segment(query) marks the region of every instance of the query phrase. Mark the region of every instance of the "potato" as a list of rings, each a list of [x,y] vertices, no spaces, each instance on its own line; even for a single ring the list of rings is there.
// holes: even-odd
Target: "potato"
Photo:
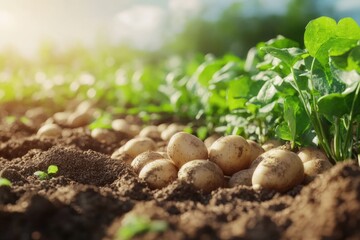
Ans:
[[[239,185],[253,186],[252,185],[252,176],[255,169],[244,169],[232,175],[229,181],[229,187],[233,187]]]
[[[170,124],[166,129],[161,132],[161,138],[165,141],[169,141],[172,136],[177,133],[183,131],[185,127],[181,125],[175,124]]]
[[[127,133],[129,133],[130,125],[126,120],[122,119],[116,119],[111,122],[112,129],[116,131],[125,133],[126,134],[131,135]]]
[[[94,107],[94,105],[95,104],[90,101],[85,100],[85,101],[80,102],[77,106],[75,110],[75,112],[80,113],[78,114],[85,113],[93,113],[94,111],[93,105]]]
[[[53,115],[53,120],[54,118],[55,123],[66,126],[68,123],[68,121],[70,114],[69,112],[58,112]]]
[[[302,147],[297,153],[297,154],[302,161],[304,163],[308,161],[310,161],[316,159],[324,159],[328,160],[328,158],[325,153],[321,150],[317,148],[313,147]]]
[[[100,142],[102,142],[107,144],[111,144],[115,142],[116,142],[117,138],[114,132],[111,131],[107,129],[97,128],[96,128],[91,131],[91,137],[95,139]]]
[[[135,157],[131,163],[132,168],[133,168],[136,173],[139,173],[144,166],[150,162],[151,162],[157,159],[163,159],[164,157],[164,156],[157,152],[151,151],[147,151],[145,152],[144,152]]]
[[[211,148],[210,147],[215,141],[221,137],[220,135],[215,133],[216,134],[213,134],[208,137],[204,140],[204,143],[207,148]]]
[[[255,160],[258,156],[265,152],[265,150],[256,142],[252,140],[247,140],[248,144],[249,142],[250,148],[250,160],[251,162]]]
[[[290,151],[279,149],[272,149],[267,152],[261,155],[263,159],[259,164],[254,171],[252,178],[252,184],[255,190],[256,189],[262,188],[275,190],[279,192],[285,192],[289,190],[302,182],[304,178],[304,167],[302,162],[300,158],[294,153]]]
[[[156,144],[152,139],[145,137],[137,137],[139,138],[134,138],[130,140],[121,148],[123,152],[128,154],[133,158],[134,158],[141,153],[148,151],[151,151],[156,150]]]
[[[221,168],[225,175],[231,175],[237,172],[246,168],[250,165],[250,146],[246,140],[243,137],[235,135],[231,135],[229,136],[221,137],[213,143],[209,149],[209,160],[217,164]]]
[[[161,135],[159,131],[158,130],[157,126],[151,125],[145,127],[139,132],[139,136],[144,137],[148,137],[152,139],[161,139]]]
[[[26,111],[25,113],[25,117],[29,119],[31,125],[37,128],[42,125],[45,120],[46,122],[47,116],[47,115],[43,107],[35,107],[37,108],[32,108]]]
[[[262,149],[263,148],[265,152],[271,149],[279,147],[282,145],[282,142],[278,140],[272,139],[268,140],[262,145]]]
[[[62,135],[62,129],[56,124],[54,124],[50,123],[52,124],[47,124],[43,125],[39,130],[38,129],[37,136],[41,137],[50,138],[54,138],[58,137]]]
[[[303,163],[305,176],[304,182],[307,183],[311,182],[316,176],[326,171],[332,167],[333,165],[326,159],[316,159],[308,161],[307,161]]]
[[[129,124],[126,120],[122,119],[116,119],[112,121],[111,125],[113,130],[123,133],[131,137],[134,137],[139,134],[140,130],[140,127],[137,125],[133,124]]]
[[[89,112],[74,112],[70,114],[67,122],[67,126],[74,128],[81,127],[87,125],[92,121],[93,117],[91,113]]]
[[[163,132],[164,130],[168,128],[169,125],[166,123],[162,123],[158,125],[157,128],[159,132]]]
[[[170,158],[175,164],[179,168],[187,162],[197,159],[208,159],[208,151],[204,143],[200,139],[195,136],[188,133],[183,132],[179,132],[172,136],[168,144],[167,149],[167,153]]]
[[[135,124],[131,124],[129,130],[130,137],[131,136],[136,136],[140,133],[141,129],[141,128],[140,126]]]
[[[194,160],[184,164],[180,169],[178,173],[178,180],[184,181],[193,185],[194,187],[207,193],[212,191],[224,185],[224,175],[220,167],[214,163],[210,161],[206,160]]]
[[[177,167],[171,162],[165,159],[157,159],[145,165],[141,170],[139,174],[139,178],[145,180],[148,184],[151,189],[158,189],[162,188],[166,186],[175,180],[176,180],[177,176]]]

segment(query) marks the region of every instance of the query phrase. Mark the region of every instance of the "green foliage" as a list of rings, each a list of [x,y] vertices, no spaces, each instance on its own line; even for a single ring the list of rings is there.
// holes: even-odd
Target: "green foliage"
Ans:
[[[112,115],[109,113],[103,112],[99,118],[98,118],[89,125],[89,129],[92,130],[98,128],[106,129],[110,129],[112,128],[111,123],[112,119]]]
[[[278,135],[284,139],[300,143],[304,141],[301,137],[305,135],[307,129],[316,133],[316,139],[331,159],[337,161],[357,157],[358,150],[353,147],[359,143],[359,136],[353,134],[357,129],[360,112],[358,108],[360,101],[360,74],[359,70],[360,64],[357,58],[359,53],[360,39],[360,28],[354,20],[350,18],[341,19],[338,23],[328,17],[321,17],[309,22],[304,35],[306,53],[302,49],[286,48],[275,48],[271,46],[266,46],[262,49],[268,54],[281,61],[270,66],[269,70],[286,79],[296,91],[296,97],[286,96],[284,103],[284,119],[286,123],[279,126]],[[307,127],[309,121],[312,128]],[[282,68],[276,68],[282,64]]]
[[[360,97],[360,28],[353,19],[345,18],[338,22],[328,17],[320,17],[309,22],[304,33],[296,29],[304,37],[305,49],[300,42],[279,36],[266,42],[261,42],[249,50],[247,57],[243,59],[233,54],[220,55],[221,49],[215,54],[196,54],[195,50],[189,57],[167,56],[160,52],[153,53],[135,52],[124,47],[112,48],[102,47],[91,53],[82,48],[75,48],[62,55],[56,55],[50,46],[42,48],[40,60],[34,63],[18,61],[0,56],[0,64],[8,63],[3,74],[0,74],[0,95],[4,101],[29,100],[33,101],[51,99],[58,105],[64,106],[68,99],[90,99],[103,109],[100,117],[91,124],[89,128],[110,128],[113,114],[135,114],[145,121],[172,119],[182,122],[190,123],[186,131],[196,134],[202,139],[215,132],[226,134],[238,134],[247,138],[263,142],[269,138],[278,137],[291,142],[292,146],[318,144],[322,146],[329,157],[335,161],[357,157],[359,149]],[[217,26],[224,34],[219,38],[227,38],[226,43],[230,45],[235,38],[228,40],[225,26],[237,27],[229,24],[237,15],[237,11],[241,11],[241,4],[238,8],[228,9],[229,19],[225,14]],[[288,14],[287,19],[300,24],[300,19],[295,10],[295,0],[289,6],[294,15]],[[48,179],[52,173],[39,171],[35,174],[41,179]],[[195,26],[188,26],[191,31],[201,35]],[[10,117],[4,120],[11,123],[20,118]],[[209,31],[215,27],[210,23],[206,23]],[[206,41],[216,40],[207,37]],[[194,43],[202,45],[202,41]]]
[[[58,167],[55,165],[51,165],[48,167],[46,172],[42,171],[38,171],[34,172],[34,176],[38,177],[38,179],[43,180],[47,180],[49,179],[58,172]]]
[[[0,187],[3,186],[11,187],[12,185],[12,184],[8,179],[0,177]]]
[[[163,232],[167,230],[168,228],[168,224],[166,221],[160,220],[152,220],[145,216],[128,215],[122,220],[122,225],[117,232],[116,237],[117,240],[128,240],[139,234],[142,234],[148,232]]]

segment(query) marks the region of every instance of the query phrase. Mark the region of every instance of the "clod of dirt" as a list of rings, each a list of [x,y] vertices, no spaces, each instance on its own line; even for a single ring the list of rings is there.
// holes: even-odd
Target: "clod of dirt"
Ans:
[[[171,184],[164,188],[160,190],[155,192],[154,196],[156,200],[163,201],[184,201],[189,200],[197,202],[207,202],[209,197],[209,194],[205,194],[198,190],[192,185],[182,181],[176,180]]]
[[[5,186],[0,186],[0,205],[7,204],[14,204],[18,199],[17,195],[11,190],[11,187]]]
[[[17,183],[24,183],[28,181],[19,173],[19,171],[20,169],[15,166],[11,167],[7,167],[0,171],[0,177],[8,179],[12,184]]]

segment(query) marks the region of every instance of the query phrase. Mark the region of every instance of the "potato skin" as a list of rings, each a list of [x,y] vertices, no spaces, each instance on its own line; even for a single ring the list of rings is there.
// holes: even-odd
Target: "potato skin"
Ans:
[[[178,132],[172,136],[168,144],[167,149],[167,153],[170,158],[175,164],[179,168],[186,163],[192,160],[199,159],[208,159],[208,151],[204,143],[200,139],[195,136],[188,133],[182,132]]]
[[[304,179],[304,183],[308,183],[312,181],[316,176],[326,171],[332,167],[333,166],[328,160],[324,159],[316,159],[308,161],[304,163],[303,162],[304,168],[305,177]]]
[[[195,160],[188,162],[181,167],[178,173],[178,180],[186,182],[192,184],[196,188],[205,192],[208,193],[224,185],[224,175],[220,167],[211,161],[199,159],[200,160]]]
[[[252,140],[247,140],[248,144],[249,142],[250,148],[250,160],[251,162],[255,160],[258,156],[265,152],[265,150],[256,142]]]
[[[62,135],[62,129],[56,124],[49,123],[51,124],[46,124],[41,127],[40,128],[37,133],[37,136],[47,138],[54,138],[58,137]]]
[[[281,141],[274,139],[269,139],[271,140],[267,140],[262,146],[262,148],[263,148],[265,152],[270,150],[281,146],[282,145]]]
[[[267,152],[261,155],[263,159],[256,168],[253,174],[252,179],[252,184],[255,189],[260,188],[270,189],[275,190],[279,192],[285,192],[289,190],[303,181],[304,177],[304,167],[302,162],[300,158],[294,153],[286,150],[278,149],[272,149]]]
[[[124,145],[122,146],[122,150],[133,158],[134,158],[138,155],[143,152],[148,151],[156,150],[156,144],[152,139],[145,137],[137,137],[139,138],[134,138],[130,140]]]
[[[234,187],[238,185],[241,185],[252,186],[252,176],[255,169],[244,169],[232,175],[229,181],[229,187]]]
[[[145,127],[139,132],[139,136],[144,137],[148,137],[155,140],[160,139],[161,139],[161,135],[159,131],[158,130],[157,126],[151,125]]]
[[[177,176],[177,172],[178,170],[176,166],[171,162],[165,159],[157,159],[145,165],[141,170],[139,174],[139,178],[145,180],[148,184],[148,186],[152,189],[160,189],[166,186],[175,180],[176,180]]]
[[[222,136],[219,136],[221,135],[214,133],[216,134],[213,134],[208,137],[204,140],[204,143],[207,148],[210,148],[213,143]]]
[[[247,168],[250,164],[250,146],[246,140],[243,137],[235,135],[230,135],[228,136],[222,137],[217,140],[213,143],[209,149],[209,160],[217,164],[221,168],[225,175],[231,175],[239,171]]]
[[[169,141],[172,137],[174,135],[179,132],[182,132],[185,127],[181,125],[175,124],[174,123],[169,125],[168,125],[166,129],[164,129],[161,133],[161,138],[165,141]]]
[[[98,128],[96,128],[91,131],[91,137],[97,140],[97,141],[109,144],[116,142],[117,138],[115,133],[110,130],[106,129]]]
[[[162,159],[165,157],[159,153],[151,151],[147,151],[145,152],[144,152],[135,157],[131,163],[132,168],[133,168],[136,173],[139,173],[144,166],[149,163],[157,159]]]
[[[302,147],[297,153],[297,154],[302,161],[304,163],[308,161],[310,161],[316,159],[323,159],[328,160],[328,158],[325,153],[321,150],[317,148],[313,147]]]

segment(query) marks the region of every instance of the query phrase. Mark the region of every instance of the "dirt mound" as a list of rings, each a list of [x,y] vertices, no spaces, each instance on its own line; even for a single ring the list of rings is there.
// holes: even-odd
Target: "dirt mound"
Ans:
[[[293,203],[289,208],[289,214],[293,223],[289,228],[286,234],[287,237],[294,239],[360,239],[360,168],[353,163],[349,163],[339,164],[333,168],[330,172],[322,177],[319,177],[302,191],[300,196],[295,199]],[[306,229],[305,231],[300,229]]]
[[[54,147],[49,150],[44,152],[37,157],[35,165],[31,164],[24,172],[25,174],[30,175],[37,170],[41,170],[46,171],[49,165],[54,165],[58,166],[59,170],[57,174],[71,179],[79,183],[88,184],[98,186],[102,186],[113,183],[116,179],[121,177],[123,178],[128,175],[135,178],[135,175],[129,167],[122,162],[110,158],[106,155],[90,150],[84,151],[80,151],[74,148],[64,147]]]

